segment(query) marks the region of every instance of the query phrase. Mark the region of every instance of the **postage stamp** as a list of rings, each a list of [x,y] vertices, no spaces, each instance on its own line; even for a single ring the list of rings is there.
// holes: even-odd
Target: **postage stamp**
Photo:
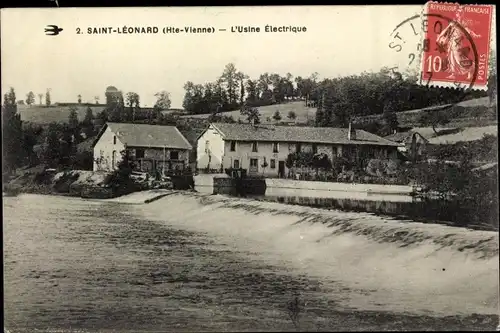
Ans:
[[[425,6],[424,13],[426,25],[423,30],[424,38],[422,43],[421,66],[421,84],[445,87],[480,90],[486,90],[489,72],[490,40],[493,5],[462,5],[451,3],[428,2]]]

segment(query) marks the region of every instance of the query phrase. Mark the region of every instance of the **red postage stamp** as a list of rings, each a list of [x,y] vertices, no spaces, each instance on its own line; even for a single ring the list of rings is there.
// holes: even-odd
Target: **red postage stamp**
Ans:
[[[493,6],[489,5],[462,5],[451,3],[428,2],[425,6],[424,21],[424,37],[422,45],[421,70],[421,84],[444,87],[468,89],[486,90],[487,86],[489,71],[490,42],[491,26]]]

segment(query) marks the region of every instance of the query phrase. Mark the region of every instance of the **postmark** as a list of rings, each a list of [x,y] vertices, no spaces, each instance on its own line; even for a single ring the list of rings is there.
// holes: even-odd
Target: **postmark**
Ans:
[[[422,54],[420,58],[421,74],[420,84],[442,87],[481,90],[486,90],[489,72],[488,63],[490,51],[490,37],[493,6],[485,5],[462,5],[449,3],[429,2],[425,6],[426,28],[423,29],[424,33],[421,50]]]

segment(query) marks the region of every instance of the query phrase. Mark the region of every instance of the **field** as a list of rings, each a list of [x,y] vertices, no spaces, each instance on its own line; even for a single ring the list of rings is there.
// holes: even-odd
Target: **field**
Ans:
[[[459,127],[482,126],[493,125],[497,123],[496,118],[496,112],[492,112],[492,107],[490,104],[488,97],[474,99],[464,101],[453,105],[449,104],[445,105],[428,107],[429,108],[398,112],[397,115],[399,125],[405,127],[420,127],[419,117],[424,112],[430,112],[445,111],[449,116],[450,122],[445,126],[455,128]],[[365,123],[375,121],[381,121],[382,115],[372,115],[357,118],[356,121],[360,123]]]
[[[466,127],[458,129],[450,133],[429,138],[429,143],[434,144],[452,144],[458,142],[463,142],[479,140],[485,135],[498,135],[498,129],[496,125],[492,125],[490,126]],[[428,132],[433,130],[430,128],[414,128],[413,130],[418,132],[425,136],[422,132]],[[448,131],[448,129],[437,129],[443,131]]]
[[[281,122],[301,123],[305,123],[309,120],[313,121],[315,118],[316,108],[306,107],[304,101],[293,101],[295,102],[258,107],[261,116],[260,118],[262,123],[275,123],[276,121],[272,118],[275,112],[279,111],[282,117]],[[241,115],[239,109],[234,111],[225,112],[221,115],[228,116],[232,116],[236,122],[241,118],[241,121],[246,121],[245,117]],[[182,116],[182,118],[193,118],[204,119],[208,118],[211,114],[202,114],[196,115]],[[287,118],[288,114],[291,111],[295,112],[297,118],[293,121]],[[268,116],[271,121],[268,121]]]
[[[41,124],[47,124],[53,122],[67,122],[69,118],[70,110],[70,106],[61,106],[57,105],[48,107],[44,106],[36,105],[31,106],[31,107],[23,105],[18,105],[18,111],[21,117],[21,121],[31,122]],[[76,104],[78,118],[81,122],[84,118],[88,107],[89,106],[85,105],[78,106]],[[105,105],[92,105],[91,108],[95,116],[105,108]]]
[[[55,105],[50,107],[38,105],[34,105],[30,107],[25,105],[18,105],[18,111],[21,116],[21,121],[31,122],[41,124],[47,124],[53,122],[63,123],[68,121],[70,112],[70,107],[76,107],[78,118],[81,122],[84,118],[88,107],[92,109],[94,116],[96,116],[105,109],[106,105],[84,105],[72,104],[70,105]],[[174,114],[183,112],[179,109],[170,109],[162,112],[165,114],[170,113]],[[151,108],[141,108],[141,112],[147,112],[151,110]]]

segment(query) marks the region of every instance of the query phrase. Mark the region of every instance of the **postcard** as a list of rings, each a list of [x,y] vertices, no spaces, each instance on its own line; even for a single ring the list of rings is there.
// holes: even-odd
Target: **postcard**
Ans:
[[[465,5],[447,2],[429,2],[421,5],[71,8],[7,8],[1,10],[2,166],[4,237],[4,332],[97,332],[294,331],[499,330],[498,144],[496,18],[495,5]]]

